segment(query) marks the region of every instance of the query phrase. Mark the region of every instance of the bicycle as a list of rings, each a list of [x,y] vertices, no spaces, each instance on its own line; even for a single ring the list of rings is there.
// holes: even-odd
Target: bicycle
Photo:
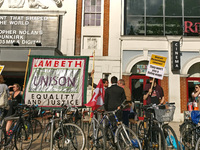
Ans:
[[[175,108],[175,103],[167,103],[164,105],[160,105],[161,109],[158,108],[160,107],[158,107],[154,109],[155,113],[155,117],[156,119],[160,124],[162,131],[163,129],[164,136],[166,140],[166,148],[170,150],[176,149],[178,150],[182,150],[182,145],[179,144],[178,139],[175,132],[171,126],[169,124],[173,119],[174,114],[175,110],[176,106]]]
[[[52,118],[48,124],[47,124],[42,136],[40,148],[41,150],[46,149],[54,150],[61,149],[74,149],[83,150],[85,146],[85,136],[81,128],[77,125],[73,123],[67,123],[67,119],[64,119],[64,115],[66,114],[67,110],[66,106],[62,106],[62,109],[60,110],[53,110],[53,114]],[[59,118],[56,118],[55,115],[58,112],[60,112]],[[58,122],[57,126],[55,129],[56,124],[54,123]]]
[[[106,149],[105,142],[104,132],[103,128],[103,124],[102,122],[103,120],[99,121],[101,122],[99,124],[98,116],[102,114],[102,111],[98,110],[100,111],[94,110],[96,111],[92,111],[93,115],[93,116],[90,123],[87,135],[87,148],[88,150],[91,149],[95,149],[104,150]]]
[[[41,117],[44,112],[43,111],[39,111],[39,112],[35,109],[39,106],[31,105],[33,106],[29,106],[27,107],[28,111],[28,116],[25,117],[26,120],[30,122],[31,122],[33,131],[33,140],[32,140],[33,142],[37,140],[40,136],[42,132],[43,128],[42,125],[39,120],[38,120],[34,118],[38,117],[39,114]]]
[[[118,119],[116,113],[121,109],[116,109],[118,110],[104,112],[103,114],[104,114],[101,121],[105,119],[108,121],[108,127],[105,127],[105,124],[104,127],[104,138],[106,142],[106,148],[117,148],[120,150],[129,149],[133,149],[137,150],[137,149],[141,150],[142,148],[139,140],[137,136],[134,132],[134,131],[129,128],[126,126],[120,121]],[[113,121],[111,117],[113,117],[114,115],[115,124],[112,123],[112,121]]]
[[[198,125],[199,121],[199,118],[195,118],[195,114],[196,113],[200,113],[199,111],[192,111],[191,114],[191,119],[193,120],[188,120],[184,122],[180,129],[180,133],[181,141],[185,147],[186,148],[192,150],[196,149],[194,148],[197,147],[199,147],[195,145],[197,145],[197,142],[200,136],[200,126]],[[196,117],[200,117],[198,116],[196,116]]]
[[[0,147],[4,149],[13,149],[14,147],[18,150],[24,149],[28,150],[30,147],[32,143],[33,136],[31,123],[28,121],[24,119],[24,115],[26,115],[27,113],[24,114],[23,111],[26,106],[27,108],[27,105],[20,105],[16,106],[17,110],[15,115],[7,117],[4,118],[0,126]],[[15,122],[13,122],[9,131],[9,134],[7,134],[5,129],[6,127],[6,121],[8,121],[9,120],[18,120]],[[14,116],[17,115],[17,117]]]
[[[143,150],[165,150],[166,148],[165,139],[164,134],[158,122],[155,118],[154,111],[154,107],[151,105],[146,105],[141,108],[145,111],[144,120],[139,123],[138,130],[139,139],[141,140],[141,143]]]

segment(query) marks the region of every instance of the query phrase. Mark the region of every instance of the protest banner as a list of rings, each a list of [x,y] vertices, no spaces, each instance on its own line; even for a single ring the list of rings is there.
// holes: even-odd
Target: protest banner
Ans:
[[[167,58],[167,57],[160,56],[158,55],[153,54],[152,53],[151,58],[147,67],[146,76],[148,76],[154,78],[160,79],[162,80],[164,75],[164,71]]]
[[[0,74],[1,74],[4,68],[4,65],[0,65]]]
[[[79,56],[73,56],[69,57],[63,56],[30,56],[29,60],[29,64],[26,83],[25,92],[24,98],[25,104],[32,105],[36,105],[44,107],[59,107],[63,104],[65,105],[78,106],[76,107],[82,106],[86,103],[86,99],[88,71],[88,65],[89,57],[85,56],[77,57]]]

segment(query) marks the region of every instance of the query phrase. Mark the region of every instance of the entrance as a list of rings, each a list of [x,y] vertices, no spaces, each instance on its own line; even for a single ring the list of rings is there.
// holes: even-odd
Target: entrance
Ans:
[[[130,77],[130,87],[132,95],[132,100],[134,101],[135,105],[135,110],[137,114],[139,119],[143,119],[140,117],[143,117],[143,111],[141,111],[141,107],[143,106],[143,89],[149,78],[149,77],[142,75],[133,75],[131,76]]]
[[[132,75],[129,80],[130,82],[130,88],[132,95],[132,100],[134,101],[135,105],[135,111],[136,111],[139,118],[139,119],[143,119],[143,111],[141,111],[141,107],[144,105],[146,105],[145,101],[143,101],[143,90],[146,84],[147,83],[149,82],[149,78],[148,76],[140,75]],[[160,85],[160,80],[158,80],[158,84]]]

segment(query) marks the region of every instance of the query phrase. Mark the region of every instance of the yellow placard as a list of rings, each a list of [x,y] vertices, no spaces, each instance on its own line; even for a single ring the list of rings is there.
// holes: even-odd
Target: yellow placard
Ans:
[[[167,57],[160,56],[158,55],[152,54],[151,57],[150,64],[162,67],[165,67],[165,62],[166,64]]]
[[[4,68],[4,65],[0,65],[0,75],[3,70]]]

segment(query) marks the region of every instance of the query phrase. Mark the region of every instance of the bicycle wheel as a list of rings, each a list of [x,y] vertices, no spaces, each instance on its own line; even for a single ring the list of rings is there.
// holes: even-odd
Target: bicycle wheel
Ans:
[[[37,140],[40,136],[42,132],[42,124],[40,123],[41,122],[36,119],[32,119],[31,122],[33,130],[33,141]]]
[[[114,137],[112,132],[110,128],[111,127],[106,126],[103,130],[105,131],[103,131],[104,135],[105,143],[106,150],[108,149],[109,150],[116,150],[117,148],[117,146],[114,142]]]
[[[32,143],[33,138],[33,134],[32,127],[31,123],[27,121],[22,122],[24,123],[20,123],[16,131],[16,133],[12,133],[15,135],[15,144],[16,150],[28,150],[30,147]]]
[[[63,124],[63,129],[62,131],[62,127],[57,128],[54,133],[54,149],[67,149],[74,150],[72,149],[79,150],[83,150],[85,146],[85,136],[83,131],[80,127],[75,124],[71,123],[65,123],[67,124]]]
[[[144,139],[144,121],[140,121],[138,127],[137,133],[138,137],[140,140]]]
[[[0,129],[0,149],[4,149],[4,147],[7,143],[6,131],[4,129]]]
[[[195,130],[195,125],[191,122],[186,122],[182,128],[181,133],[180,131],[180,136],[182,144],[184,145],[186,149],[191,149],[189,150],[195,149],[196,142],[197,142]]]
[[[195,150],[199,150],[200,148],[200,138],[199,138],[196,144],[196,146]]]
[[[177,137],[175,133],[175,132],[172,127],[167,124],[165,124],[165,126],[164,124],[162,128],[163,130],[163,131],[166,141],[167,150],[173,150],[178,149],[176,150],[181,150],[179,145]]]
[[[117,135],[117,145],[119,149],[120,150],[142,150],[140,142],[136,134],[129,128],[124,126],[125,127],[121,127],[118,131],[116,137]]]
[[[40,145],[40,150],[49,150],[50,148],[50,142],[51,138],[50,140],[51,132],[51,123],[48,123],[43,131]]]
[[[151,130],[152,131],[148,131],[147,139],[149,139],[145,142],[148,142],[143,144],[145,145],[143,149],[144,150],[166,150],[166,147],[164,135],[161,129],[157,126],[153,126]]]
[[[97,122],[93,123],[95,122],[91,121],[91,124],[90,124],[87,136],[87,149],[90,150],[90,149],[93,150],[97,150],[95,149],[101,150],[105,150],[105,142],[103,130],[101,127],[100,128]]]

